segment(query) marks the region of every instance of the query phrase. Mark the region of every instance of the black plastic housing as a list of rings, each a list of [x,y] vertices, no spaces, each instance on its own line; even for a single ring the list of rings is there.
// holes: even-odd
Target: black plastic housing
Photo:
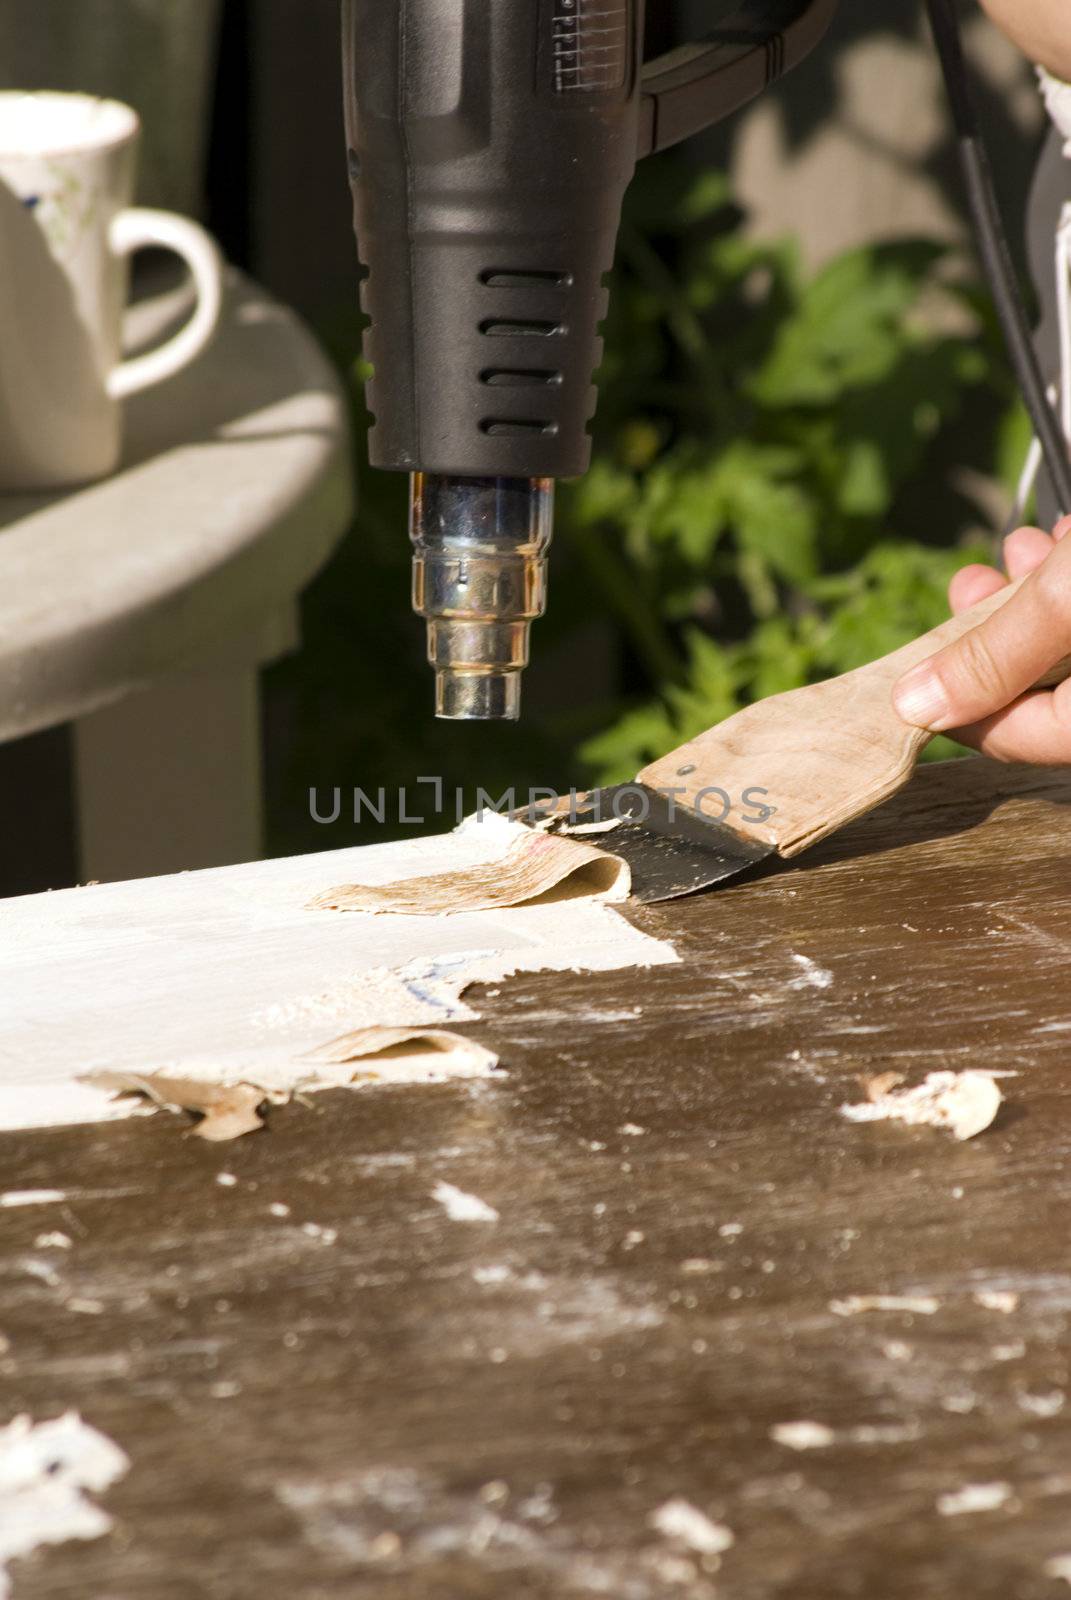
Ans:
[[[602,354],[598,326],[607,306],[603,277],[612,264],[621,204],[637,158],[642,0],[344,0],[344,59],[346,123],[359,252],[366,271],[361,303],[370,320],[363,348],[375,371],[366,393],[374,419],[368,452],[373,466],[456,475],[523,477],[567,477],[585,472],[591,455],[587,425],[596,404],[592,376]]]

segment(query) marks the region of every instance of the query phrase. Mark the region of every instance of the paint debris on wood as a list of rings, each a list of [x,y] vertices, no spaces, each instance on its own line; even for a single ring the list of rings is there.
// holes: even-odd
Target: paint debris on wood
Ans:
[[[992,1125],[1002,1102],[1002,1093],[992,1074],[976,1070],[931,1072],[921,1084],[903,1088],[904,1076],[899,1073],[885,1073],[865,1081],[867,1101],[842,1105],[841,1114],[853,1122],[898,1120],[912,1126],[927,1126],[946,1129],[959,1141],[971,1139]]]

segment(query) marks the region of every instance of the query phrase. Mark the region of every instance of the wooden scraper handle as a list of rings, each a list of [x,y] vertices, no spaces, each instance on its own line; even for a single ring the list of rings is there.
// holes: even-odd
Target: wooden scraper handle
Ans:
[[[1019,580],[886,656],[834,679],[776,695],[748,707],[641,770],[637,779],[655,789],[674,792],[677,803],[724,822],[736,832],[775,846],[782,856],[791,857],[887,799],[908,781],[919,755],[934,734],[903,722],[892,709],[891,688],[907,669],[967,633],[1007,601],[1027,579]],[[1066,658],[1039,680],[1038,687],[1050,686],[1070,675],[1071,658]],[[769,806],[773,814],[759,820]]]

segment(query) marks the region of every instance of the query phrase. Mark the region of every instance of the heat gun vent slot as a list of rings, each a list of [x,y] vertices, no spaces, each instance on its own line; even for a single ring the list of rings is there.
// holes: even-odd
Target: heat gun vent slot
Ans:
[[[557,424],[549,421],[507,420],[486,419],[480,423],[480,430],[487,435],[497,437],[525,437],[540,436],[553,437],[558,433]]]
[[[498,288],[539,288],[549,286],[567,289],[573,286],[572,274],[567,272],[536,270],[488,270],[480,273],[480,282],[486,286]]]
[[[521,388],[526,387],[556,387],[562,383],[562,372],[554,370],[534,369],[485,369],[480,375],[480,382],[488,386]]]
[[[566,331],[563,325],[557,322],[524,320],[504,320],[490,319],[479,324],[481,333],[494,337],[550,337],[563,335]]]

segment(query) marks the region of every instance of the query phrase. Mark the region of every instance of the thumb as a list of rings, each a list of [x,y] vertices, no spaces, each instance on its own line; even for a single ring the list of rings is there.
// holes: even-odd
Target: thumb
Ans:
[[[898,715],[907,723],[937,732],[974,723],[1010,705],[1071,650],[1071,562],[1071,542],[1058,547],[1005,604],[960,638],[907,672],[894,687],[893,702]]]

